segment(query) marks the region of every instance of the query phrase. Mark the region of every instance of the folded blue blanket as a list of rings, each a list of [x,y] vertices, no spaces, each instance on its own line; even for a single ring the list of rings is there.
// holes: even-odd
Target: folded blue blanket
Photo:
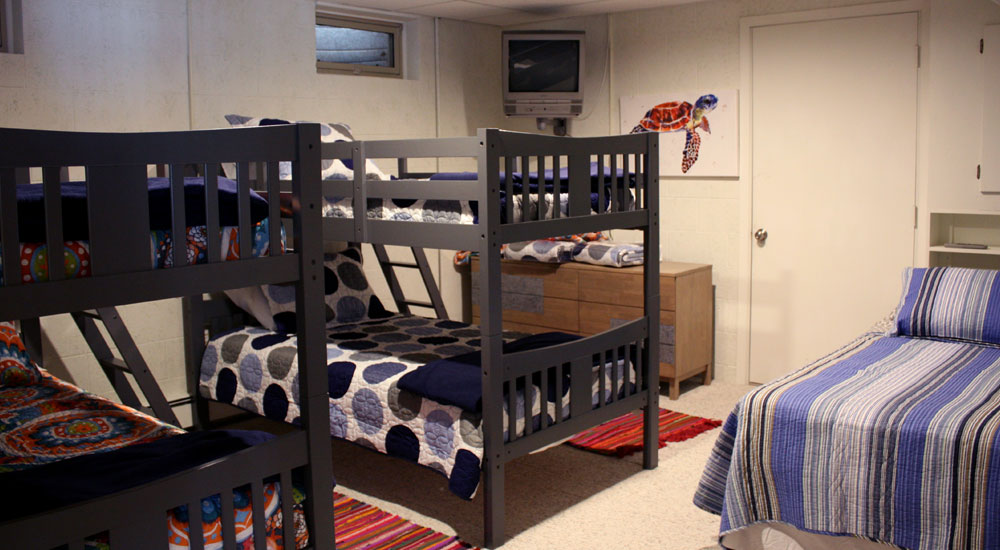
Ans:
[[[111,451],[79,456],[22,470],[0,474],[0,483],[6,495],[18,495],[14,498],[0,499],[0,517],[11,519],[35,514],[110,494],[159,479],[270,440],[275,436],[264,432],[236,430],[215,430],[186,433],[142,444],[131,445]]]
[[[430,362],[402,376],[398,382],[398,387],[446,405],[457,406],[470,413],[482,413],[481,352],[477,351]],[[511,353],[536,349],[580,339],[580,336],[558,332],[548,332],[529,336],[503,344],[503,353]],[[554,373],[550,373],[548,401],[555,401],[555,382]],[[569,391],[569,375],[564,373],[563,394]]]
[[[43,186],[36,184],[23,184],[17,186],[19,238],[21,242],[45,242],[45,227]],[[88,224],[86,182],[69,182],[61,184],[64,240],[87,240],[89,233]],[[150,230],[171,230],[171,207],[169,178],[148,178]],[[206,215],[204,181],[201,177],[185,177],[184,182],[186,223],[188,227],[205,225]],[[218,181],[220,220],[222,226],[238,226],[238,198],[237,185],[235,181],[220,177]],[[255,192],[250,191],[251,223],[255,224],[268,216],[268,202]]]

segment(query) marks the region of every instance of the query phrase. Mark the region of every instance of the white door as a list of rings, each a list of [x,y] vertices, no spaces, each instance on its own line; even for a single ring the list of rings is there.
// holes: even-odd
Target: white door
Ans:
[[[917,44],[917,14],[904,13],[752,27],[751,152],[752,190],[752,231],[766,231],[766,238],[754,243],[751,255],[750,381],[762,383],[806,364],[840,347],[890,312],[899,298],[902,269],[913,262],[915,209]]]

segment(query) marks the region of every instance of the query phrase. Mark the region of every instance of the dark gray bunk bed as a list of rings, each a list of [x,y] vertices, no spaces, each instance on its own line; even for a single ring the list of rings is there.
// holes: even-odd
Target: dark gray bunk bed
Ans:
[[[636,409],[644,409],[644,468],[657,466],[659,276],[658,271],[658,162],[656,134],[645,134],[591,138],[563,138],[485,129],[473,137],[461,138],[323,143],[322,159],[348,159],[354,167],[354,179],[322,181],[324,198],[350,199],[352,214],[323,218],[323,240],[370,243],[378,250],[385,245],[408,246],[419,252],[425,248],[477,251],[480,259],[480,288],[493,290],[479,293],[482,320],[478,333],[481,352],[481,461],[484,495],[484,542],[490,548],[504,543],[504,464],[563,440],[579,432]],[[505,354],[501,310],[500,244],[619,228],[642,230],[645,249],[643,315],[597,335],[538,349]],[[379,218],[370,211],[371,204],[386,204],[390,199],[478,202],[477,223],[433,223]],[[425,181],[426,175],[407,171],[409,159],[474,158],[479,169],[458,179]],[[387,159],[399,165],[398,179],[386,181],[367,178],[364,168],[368,159]],[[532,413],[530,399],[520,400],[521,388],[532,386],[539,396],[555,395],[554,415]],[[565,167],[566,177],[553,177],[559,184],[535,197],[544,186],[546,166],[556,175]],[[501,194],[509,198],[517,195],[522,204],[541,200],[541,208],[516,210],[513,200],[501,201]],[[532,186],[528,171],[533,164],[543,184]],[[563,205],[545,218],[545,200]],[[395,289],[392,296],[401,312],[407,305]],[[524,172],[520,188],[515,187],[513,173]],[[597,212],[592,212],[595,191],[599,195]],[[379,254],[384,271],[390,263]],[[634,171],[634,182],[630,188],[629,170]],[[356,442],[371,447],[370,441],[360,439]],[[334,409],[331,377],[331,416]],[[597,390],[608,399],[596,399]],[[514,427],[507,436],[505,424]]]
[[[312,548],[333,548],[332,482],[322,325],[321,228],[319,217],[319,127],[310,124],[255,129],[125,134],[77,133],[0,128],[0,243],[20,243],[17,184],[28,183],[30,168],[42,168],[45,240],[49,250],[63,250],[65,196],[60,179],[65,167],[85,167],[86,213],[91,273],[83,278],[65,278],[62,268],[49,270],[49,281],[22,283],[15,267],[20,265],[19,246],[2,246],[2,263],[8,273],[0,290],[0,319],[21,320],[35,358],[39,359],[37,317],[65,312],[112,311],[115,305],[194,295],[266,283],[293,283],[297,302],[300,374],[301,428],[283,436],[119,492],[19,518],[0,520],[0,539],[10,548],[83,548],[85,538],[106,531],[112,548],[167,548],[166,511],[187,504],[193,526],[201,523],[201,498],[219,495],[224,548],[235,548],[232,491],[247,485],[253,498],[253,529],[256,547],[264,549],[263,481],[277,477],[284,488],[279,508],[288,535],[293,531],[292,471],[303,473],[307,496],[303,505]],[[249,166],[267,173],[267,188],[278,195],[277,162],[291,161],[293,177],[287,192],[292,196],[294,247],[282,250],[280,224],[270,224],[270,254],[256,258],[248,251],[235,260],[222,262],[219,239],[207,238],[207,263],[188,265],[186,246],[172,247],[173,268],[152,269],[151,260],[149,193],[145,185],[148,166],[169,165],[170,226],[174,236],[186,234],[184,169],[192,164],[202,168],[206,234],[220,234],[218,163],[235,161],[241,169],[237,178],[239,242],[251,242]],[[204,344],[204,326],[185,326],[188,350]],[[277,203],[269,206],[268,219],[278,219]],[[192,536],[191,548],[202,549],[202,539]],[[285,548],[294,548],[295,536],[285,536]]]

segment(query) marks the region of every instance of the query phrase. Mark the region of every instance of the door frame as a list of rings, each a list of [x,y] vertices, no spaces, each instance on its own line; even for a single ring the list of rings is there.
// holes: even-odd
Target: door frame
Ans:
[[[918,13],[918,46],[922,51],[917,73],[917,123],[914,203],[920,216],[915,215],[913,259],[915,265],[919,258],[926,258],[927,254],[918,255],[916,251],[928,249],[926,231],[916,229],[927,227],[926,188],[927,160],[927,123],[925,109],[928,85],[927,72],[920,70],[926,66],[929,27],[928,20],[929,0],[898,0],[879,3],[740,18],[740,82],[739,105],[740,129],[740,202],[742,206],[738,229],[739,240],[738,283],[736,370],[736,381],[749,384],[751,316],[752,254],[755,241],[752,236],[753,200],[752,160],[753,156],[751,107],[753,95],[752,78],[752,32],[754,28],[795,23],[907,13]]]

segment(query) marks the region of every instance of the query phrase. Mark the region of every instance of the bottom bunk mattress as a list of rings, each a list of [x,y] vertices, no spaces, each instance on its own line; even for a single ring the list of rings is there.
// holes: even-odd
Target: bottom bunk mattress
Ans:
[[[449,320],[439,320],[407,315],[394,315],[388,318],[338,325],[328,329],[327,353],[331,435],[391,455],[401,457],[433,469],[448,477],[450,491],[470,500],[479,485],[483,449],[482,417],[478,403],[481,384],[480,367],[462,368],[478,359],[480,332],[477,326]],[[247,327],[215,337],[207,346],[201,367],[200,394],[282,422],[297,423],[299,418],[296,336],[253,327]],[[514,333],[504,333],[505,351],[510,352],[564,342],[578,337],[557,333],[530,336]],[[600,383],[598,369],[594,368],[593,403],[597,405],[602,387],[608,403],[613,387],[624,393],[625,360],[621,360],[616,368],[607,368],[604,384]],[[542,405],[537,384],[528,393],[533,412],[532,426],[540,425]],[[514,434],[524,433],[524,391],[521,387],[516,388],[517,421]],[[549,419],[556,417],[555,383],[550,383],[546,409]],[[506,441],[508,415],[504,413],[504,437]],[[564,378],[564,396],[569,390],[568,379]],[[569,417],[566,404],[560,418]],[[503,399],[503,407],[506,412],[509,400]]]
[[[721,515],[720,536],[767,522],[783,523],[813,533],[859,538],[912,549],[957,548],[1000,548],[1000,347],[990,344],[897,336],[887,332],[870,332],[816,363],[751,391],[739,402],[727,420],[707,464],[694,499],[696,506]]]
[[[272,436],[260,432],[214,431],[188,433],[135,410],[83,391],[38,369],[38,375],[24,383],[0,385],[0,483],[6,496],[0,503],[0,517],[10,520],[85,501],[146,483],[266,441]],[[234,490],[236,548],[254,548],[250,489]],[[201,501],[205,549],[222,549],[221,500],[216,494]],[[281,545],[283,539],[279,482],[265,483],[265,511],[268,545]],[[165,519],[163,536],[167,536],[171,550],[189,548],[188,510],[183,506],[169,511]],[[300,507],[296,506],[296,546],[304,547],[308,539]],[[88,548],[107,548],[106,536],[98,535],[87,543]],[[296,500],[301,501],[302,494],[296,490]]]

